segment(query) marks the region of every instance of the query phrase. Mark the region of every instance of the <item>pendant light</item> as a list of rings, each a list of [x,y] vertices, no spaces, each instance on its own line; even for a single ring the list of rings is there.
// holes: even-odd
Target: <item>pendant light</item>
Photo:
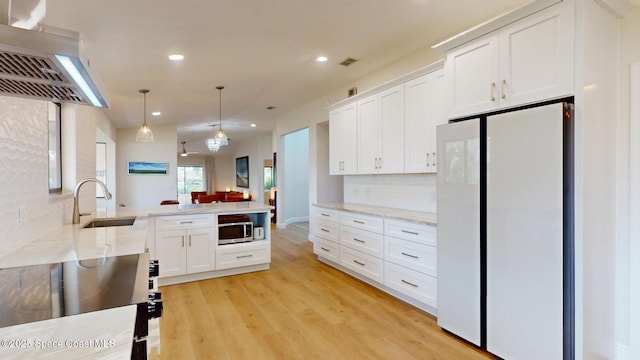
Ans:
[[[146,118],[146,94],[150,91],[147,89],[140,89],[139,92],[143,94],[144,102],[144,110],[143,117],[144,121],[142,127],[138,131],[136,137],[137,142],[154,142],[154,137],[153,133],[147,123]]]
[[[228,138],[222,129],[221,118],[222,111],[221,110],[222,106],[222,102],[221,97],[222,90],[225,87],[220,85],[215,88],[219,90],[219,128],[214,137],[206,140],[206,143],[210,151],[214,152],[218,151],[220,147],[228,145]]]

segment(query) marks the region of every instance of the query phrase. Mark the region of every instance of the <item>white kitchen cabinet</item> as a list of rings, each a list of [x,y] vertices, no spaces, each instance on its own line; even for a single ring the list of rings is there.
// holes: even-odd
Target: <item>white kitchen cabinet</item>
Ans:
[[[553,6],[472,41],[448,52],[445,63],[447,106],[450,111],[448,118],[457,118],[569,95],[573,92],[573,76],[572,72],[573,54],[573,20],[568,6]]]
[[[261,240],[245,243],[219,246],[216,252],[216,270],[236,268],[245,266],[261,264],[270,262],[270,242],[265,240]]]
[[[156,223],[157,228],[156,235],[156,252],[160,265],[160,277],[167,277],[214,270],[215,266],[215,222],[212,215],[204,216],[172,216],[158,217]]]
[[[404,156],[405,162],[404,173],[436,173],[436,126],[446,123],[447,119],[444,113],[444,95],[445,85],[444,70],[440,69],[404,83],[405,101],[405,130],[404,143],[405,147]]]
[[[311,211],[310,226],[310,236],[313,243],[313,249],[314,253],[335,263],[339,263],[340,259],[339,247],[340,235],[340,226],[339,219],[340,213],[334,210],[316,207],[314,206]]]
[[[357,112],[356,103],[352,102],[330,112],[329,116],[330,120],[330,155],[330,175],[345,175],[356,174],[358,170],[357,165]]]
[[[395,173],[404,173],[404,86],[401,84],[357,101],[358,136],[357,140],[358,174]]]

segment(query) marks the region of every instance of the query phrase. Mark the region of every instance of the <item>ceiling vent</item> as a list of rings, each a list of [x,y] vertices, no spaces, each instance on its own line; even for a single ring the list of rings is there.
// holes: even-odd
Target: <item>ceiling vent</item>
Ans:
[[[340,61],[340,65],[344,66],[346,67],[351,65],[357,61],[358,61],[358,59],[352,58],[348,57],[350,58],[347,58],[341,62]]]

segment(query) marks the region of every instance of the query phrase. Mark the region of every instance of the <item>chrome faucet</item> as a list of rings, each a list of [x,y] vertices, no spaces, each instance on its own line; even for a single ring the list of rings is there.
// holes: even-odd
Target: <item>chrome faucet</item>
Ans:
[[[79,202],[78,200],[79,190],[84,183],[90,182],[94,182],[101,186],[107,200],[111,200],[112,196],[107,187],[102,181],[95,179],[91,178],[87,178],[80,181],[77,185],[74,192],[74,200],[73,215],[72,224],[79,224],[80,222]]]

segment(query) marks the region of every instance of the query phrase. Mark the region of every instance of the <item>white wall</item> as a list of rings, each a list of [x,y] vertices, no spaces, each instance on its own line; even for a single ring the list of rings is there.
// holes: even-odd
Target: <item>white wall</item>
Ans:
[[[316,136],[315,141],[315,147],[310,146],[309,161],[309,187],[315,190],[309,192],[309,200],[310,204],[317,203],[343,202],[344,198],[344,183],[343,176],[337,175],[329,175],[329,121],[315,125],[315,132]]]
[[[308,221],[309,215],[309,129],[306,128],[283,136],[283,151],[280,157],[283,164],[282,171],[278,176],[278,190],[280,197],[279,204],[283,204],[282,210],[278,215],[278,227],[285,227],[291,223]]]
[[[370,175],[348,176],[344,176],[344,201],[350,203],[396,208],[400,208],[410,210],[428,212],[436,212],[436,174],[407,174],[405,175]]]
[[[117,203],[129,206],[150,206],[159,205],[162,200],[177,199],[177,181],[176,172],[178,152],[177,139],[177,128],[175,124],[171,125],[153,126],[152,130],[154,134],[154,141],[147,143],[135,141],[137,129],[122,129],[117,132],[118,143],[117,148]],[[169,164],[169,171],[167,175],[127,175],[127,163],[130,161],[165,162]]]
[[[270,135],[262,135],[254,138],[250,141],[246,141],[239,145],[236,151],[234,158],[230,159],[231,166],[224,171],[232,175],[231,185],[216,184],[216,188],[222,187],[223,191],[225,186],[229,186],[236,189],[235,176],[235,158],[245,156],[249,156],[249,188],[237,188],[237,191],[249,190],[253,201],[260,203],[264,203],[264,195],[263,188],[264,184],[263,175],[263,159],[272,158],[272,144]],[[218,166],[216,156],[216,169]]]

